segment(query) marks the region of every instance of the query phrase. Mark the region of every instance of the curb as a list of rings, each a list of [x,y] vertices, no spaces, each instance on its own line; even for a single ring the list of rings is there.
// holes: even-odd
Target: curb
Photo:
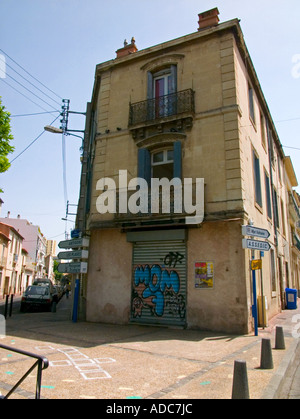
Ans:
[[[284,394],[283,389],[287,386],[288,382],[292,380],[293,373],[292,369],[294,361],[297,355],[297,350],[300,349],[300,339],[295,339],[291,344],[280,365],[270,381],[263,394],[262,399],[277,399],[284,398],[283,395]]]

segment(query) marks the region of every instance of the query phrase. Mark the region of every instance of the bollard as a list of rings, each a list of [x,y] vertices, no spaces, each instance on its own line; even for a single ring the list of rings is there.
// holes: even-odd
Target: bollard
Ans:
[[[248,380],[247,371],[246,361],[240,360],[236,360],[234,363],[234,374],[233,378],[232,395],[232,399],[250,399],[249,392]]]
[[[261,351],[261,361],[260,368],[263,369],[272,369],[274,368],[273,363],[272,353],[271,344],[271,340],[267,338],[263,338],[262,340]]]
[[[58,304],[54,301],[52,304],[51,308],[51,312],[54,313],[56,313],[56,306]]]
[[[6,295],[5,309],[4,314],[5,320],[7,317],[8,307],[9,295]]]
[[[13,304],[14,294],[11,294],[10,308],[9,313],[9,317],[13,316],[12,315]]]
[[[276,326],[275,343],[275,349],[277,349],[281,350],[285,349],[285,342],[284,338],[283,327],[281,326]]]

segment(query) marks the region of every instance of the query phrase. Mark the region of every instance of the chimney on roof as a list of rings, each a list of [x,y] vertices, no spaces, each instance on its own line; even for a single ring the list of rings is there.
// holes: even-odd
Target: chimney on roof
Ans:
[[[125,38],[124,44],[124,47],[116,51],[117,57],[118,58],[120,58],[134,53],[138,51],[138,49],[135,44],[135,39],[136,38],[132,37],[130,45]]]
[[[199,26],[198,31],[199,31],[206,28],[214,26],[217,26],[220,20],[219,17],[219,12],[218,8],[215,8],[210,10],[199,14]]]
[[[5,218],[9,218],[10,216],[10,211],[7,212],[7,217]]]

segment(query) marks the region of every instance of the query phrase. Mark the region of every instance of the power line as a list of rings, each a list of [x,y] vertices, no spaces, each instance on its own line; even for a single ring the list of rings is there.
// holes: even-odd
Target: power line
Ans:
[[[287,146],[282,145],[282,147],[296,150],[300,150],[300,148],[293,147]]]
[[[21,86],[30,93],[49,106],[50,107],[56,110],[57,109],[39,96],[34,93],[29,89],[21,83],[15,79],[15,78],[8,74],[5,74],[13,80],[18,84]]]
[[[6,66],[10,68],[24,80],[40,92],[48,98],[57,104],[60,105],[60,103],[55,100],[50,96],[44,92],[33,83],[28,80],[28,79],[23,76],[11,66],[7,63],[6,62]],[[0,57],[0,61],[1,59],[4,63],[5,61],[1,58],[1,54]],[[9,76],[7,73],[5,74]]]
[[[60,99],[62,100],[63,98],[57,94],[52,90],[47,87],[46,85],[41,82],[35,77],[32,75],[25,69],[13,59],[4,51],[0,48],[0,51],[3,53],[13,62],[19,67],[27,74],[31,77],[41,85],[56,96]]]
[[[65,140],[65,136],[63,133],[62,138],[62,152],[63,170],[63,179],[64,195],[65,203],[67,206],[68,198],[67,186],[66,173],[66,147]]]
[[[49,111],[45,112],[33,113],[26,114],[10,115],[10,118],[21,117],[33,116],[45,114],[53,113],[56,111]],[[61,111],[57,111],[55,112],[59,112]]]
[[[26,95],[21,92],[5,80],[2,78],[0,78],[1,81],[6,84],[21,95],[40,108],[43,109],[43,110],[48,112],[47,109],[46,109],[34,101]],[[52,112],[54,112],[53,110]]]
[[[43,132],[40,133],[26,148],[13,159],[9,162],[12,163],[26,151],[43,135],[45,131],[44,129]],[[49,124],[51,125],[58,119],[60,115],[59,115]]]

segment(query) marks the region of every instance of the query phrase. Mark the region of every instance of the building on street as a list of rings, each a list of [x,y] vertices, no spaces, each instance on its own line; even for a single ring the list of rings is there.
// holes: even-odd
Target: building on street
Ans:
[[[81,291],[88,321],[124,324],[131,323],[197,328],[234,333],[249,333],[253,327],[252,306],[261,300],[265,323],[285,307],[285,288],[289,286],[299,287],[299,197],[293,189],[297,182],[290,159],[285,155],[237,18],[220,24],[218,8],[199,14],[199,28],[190,34],[139,51],[134,37],[117,51],[114,59],[97,65],[91,101],[88,105],[82,164],[81,186],[77,217],[77,228],[90,237],[88,273],[81,276]],[[269,233],[268,237],[249,238],[248,247],[243,248],[242,225],[252,225]],[[250,260],[261,260],[261,269],[256,272],[256,297],[253,291],[253,279]]]
[[[34,225],[27,220],[23,219],[19,216],[19,214],[17,218],[11,218],[9,212],[6,218],[0,218],[0,222],[5,223],[13,227],[17,231],[24,237],[23,245],[26,250],[28,254],[28,258],[31,258],[30,264],[33,264],[34,268],[33,278],[40,278],[44,277],[46,273],[45,262],[47,241],[45,237],[42,233],[39,227]]]

